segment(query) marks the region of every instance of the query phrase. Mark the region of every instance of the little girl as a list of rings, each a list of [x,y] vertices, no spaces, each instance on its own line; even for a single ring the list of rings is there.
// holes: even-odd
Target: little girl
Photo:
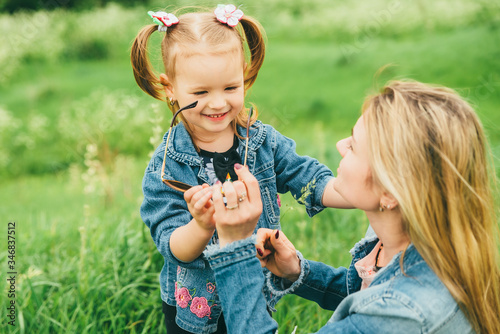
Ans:
[[[154,242],[165,260],[160,276],[161,292],[167,333],[225,333],[226,330],[213,274],[203,253],[207,245],[217,243],[210,186],[219,181],[235,180],[234,166],[246,163],[259,182],[264,209],[257,227],[280,229],[280,206],[278,193],[290,192],[304,204],[310,217],[319,212],[326,206],[337,207],[348,206],[328,183],[334,182],[332,172],[316,160],[309,157],[296,155],[294,141],[283,136],[273,128],[256,120],[257,112],[251,117],[244,105],[245,94],[255,81],[264,59],[265,49],[262,29],[257,21],[232,5],[219,5],[215,11],[186,13],[179,17],[163,12],[148,12],[155,23],[142,28],[135,39],[131,53],[131,59],[136,80],[141,89],[154,98],[166,100],[173,114],[183,107],[189,106],[179,114],[180,122],[168,132],[154,154],[145,172],[143,183],[144,200],[141,207],[141,217],[149,228]],[[157,76],[150,65],[146,48],[149,37],[157,30],[164,34],[161,45],[165,73]],[[164,184],[163,180],[175,180],[194,186],[185,193]],[[279,298],[264,291],[271,311]],[[247,134],[247,121],[252,125]],[[230,203],[234,209],[238,204]],[[246,200],[243,195],[238,201]]]

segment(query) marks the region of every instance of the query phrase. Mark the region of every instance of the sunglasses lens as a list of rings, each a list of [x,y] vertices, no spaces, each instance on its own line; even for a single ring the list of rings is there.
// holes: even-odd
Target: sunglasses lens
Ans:
[[[169,180],[163,179],[163,183],[173,189],[181,192],[185,192],[192,187],[192,186],[185,183],[173,180]]]

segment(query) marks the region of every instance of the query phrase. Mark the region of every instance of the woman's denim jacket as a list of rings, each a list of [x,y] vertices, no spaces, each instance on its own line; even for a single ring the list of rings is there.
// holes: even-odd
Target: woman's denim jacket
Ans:
[[[186,224],[192,219],[182,193],[174,190],[163,184],[160,177],[166,140],[166,134],[162,143],[156,150],[145,172],[143,183],[144,200],[141,207],[141,217],[150,230],[153,239],[159,251],[164,256],[164,265],[160,274],[161,298],[168,304],[177,306],[177,324],[185,330],[196,333],[211,333],[215,331],[221,311],[214,275],[203,254],[192,262],[186,263],[178,260],[171,252],[169,240],[172,233],[177,228]],[[322,198],[325,186],[333,176],[329,169],[313,158],[296,155],[294,141],[285,137],[270,126],[258,121],[251,127],[247,162],[250,172],[258,179],[263,203],[263,213],[257,226],[275,229],[280,228],[280,211],[277,194],[289,192],[305,206],[310,217],[324,209]],[[172,131],[168,149],[164,178],[177,180],[193,185],[210,183],[201,159],[194,147],[191,138],[181,122]],[[271,310],[279,297],[270,295],[268,291],[264,290]],[[242,137],[246,137],[246,129],[238,127],[238,132]],[[240,139],[240,145],[244,147],[246,139]],[[216,242],[216,232],[209,244]],[[245,150],[241,150],[243,162]]]
[[[351,250],[353,259],[349,268],[334,268],[319,262],[305,260],[298,251],[298,255],[301,260],[301,273],[298,280],[292,284],[269,273],[266,278],[261,273],[260,263],[255,256],[255,236],[230,244],[222,249],[212,245],[205,253],[214,271],[228,332],[233,334],[244,333],[275,333],[279,325],[264,311],[265,300],[260,292],[262,286],[266,285],[272,294],[281,296],[290,292],[316,302],[323,308],[335,311],[331,319],[318,333],[440,333],[473,333],[471,326],[456,302],[447,289],[423,259],[413,245],[409,246],[404,255],[403,265],[404,273],[400,265],[401,253],[394,257],[388,265],[379,271],[369,288],[360,291],[361,281],[353,264],[369,254],[378,241],[376,236],[363,239]]]

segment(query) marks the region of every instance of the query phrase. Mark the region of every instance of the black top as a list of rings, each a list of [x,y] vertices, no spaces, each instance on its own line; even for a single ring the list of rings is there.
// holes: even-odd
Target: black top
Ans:
[[[235,134],[232,147],[227,151],[222,153],[214,152],[210,152],[200,149],[199,154],[203,160],[204,166],[210,179],[213,185],[217,180],[217,179],[224,183],[226,179],[228,172],[232,181],[238,180],[238,178],[234,170],[234,163],[241,163],[241,158],[238,150],[239,144],[239,140]]]

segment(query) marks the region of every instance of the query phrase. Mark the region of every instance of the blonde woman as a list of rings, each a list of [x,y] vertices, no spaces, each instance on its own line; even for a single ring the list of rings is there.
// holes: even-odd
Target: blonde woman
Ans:
[[[305,260],[281,231],[260,229],[256,241],[252,234],[261,204],[254,178],[245,168],[237,169],[242,183],[224,184],[228,200],[242,191],[248,192],[248,204],[229,214],[224,207],[218,187],[214,186],[215,213],[221,248],[213,248],[206,254],[214,271],[223,309],[227,317],[228,331],[232,333],[273,333],[278,326],[262,308],[253,307],[266,302],[258,293],[264,284],[258,258],[273,274],[268,277],[267,286],[274,295],[293,293],[316,302],[326,309],[335,310],[333,317],[319,332],[333,333],[500,333],[500,302],[499,235],[491,184],[494,174],[489,159],[486,139],[480,121],[471,107],[452,90],[413,82],[395,81],[386,86],[380,94],[367,98],[362,108],[363,112],[352,131],[352,136],[338,142],[337,147],[342,157],[334,184],[334,189],[355,207],[365,211],[372,231],[352,249],[353,260],[349,268],[334,268],[321,263]]]

